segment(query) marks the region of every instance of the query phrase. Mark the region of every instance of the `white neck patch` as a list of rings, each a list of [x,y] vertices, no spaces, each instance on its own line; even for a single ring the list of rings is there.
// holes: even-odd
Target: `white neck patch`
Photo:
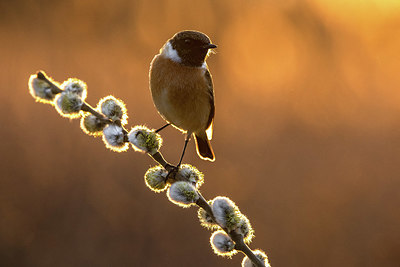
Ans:
[[[164,56],[170,59],[175,62],[180,63],[182,60],[179,56],[177,52],[172,46],[170,42],[171,41],[168,41],[163,48],[162,53]]]

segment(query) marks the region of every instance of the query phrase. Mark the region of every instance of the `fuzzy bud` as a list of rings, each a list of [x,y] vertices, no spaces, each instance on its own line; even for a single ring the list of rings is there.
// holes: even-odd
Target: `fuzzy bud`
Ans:
[[[119,99],[115,98],[115,97],[111,95],[103,98],[99,101],[97,108],[98,109],[106,116],[113,121],[116,121],[120,120],[122,125],[128,124],[127,123],[127,110],[124,103]]]
[[[134,126],[136,127],[132,128],[128,135],[129,141],[133,146],[133,148],[137,151],[145,152],[151,154],[149,155],[154,155],[160,148],[162,144],[162,139],[160,135],[154,131],[151,130],[144,126]]]
[[[254,231],[247,217],[242,214],[240,218],[240,223],[239,221],[238,226],[235,230],[236,233],[242,236],[245,243],[248,244],[251,242],[254,237]]]
[[[204,209],[200,207],[198,211],[198,217],[202,226],[210,230],[214,230],[219,228],[219,225],[218,225],[214,222],[212,218]],[[210,204],[211,201],[209,201],[209,205]]]
[[[226,197],[216,197],[213,201],[212,210],[214,214],[216,221],[221,227],[226,228],[229,232],[236,229],[239,225],[241,217],[239,210],[233,201]]]
[[[61,88],[65,90],[64,91],[73,93],[79,95],[80,97],[83,101],[86,99],[87,95],[87,86],[85,82],[76,78],[69,78],[69,79],[65,81],[61,84]]]
[[[57,111],[58,111],[61,116],[73,119],[76,118],[80,117],[80,111],[83,104],[83,102],[79,95],[76,94],[71,92],[65,91],[60,94],[56,96],[55,100],[56,106],[55,106]]]
[[[35,99],[35,100],[39,102],[46,103],[54,104],[53,101],[55,96],[56,95],[52,92],[50,84],[48,83],[44,80],[38,78],[36,74],[32,74],[29,79],[28,85],[30,93]],[[51,80],[51,78],[47,77],[47,79]],[[54,80],[53,83],[55,83]]]
[[[211,235],[210,241],[211,245],[214,251],[217,255],[230,257],[233,255],[237,253],[237,251],[233,248],[235,248],[235,244],[232,240],[224,231],[220,230],[215,232]]]
[[[271,267],[271,265],[269,263],[267,255],[261,250],[254,250],[253,252],[257,258],[258,258],[264,263],[265,267]],[[258,267],[246,256],[245,256],[242,261],[242,267]]]
[[[161,165],[150,168],[145,174],[145,182],[148,187],[153,191],[158,193],[165,190],[167,187],[166,178],[168,173]]]
[[[80,124],[81,128],[86,134],[94,136],[98,136],[102,135],[102,131],[106,125],[107,124],[93,114],[86,113],[81,119],[81,123]]]
[[[184,181],[177,181],[172,184],[169,189],[167,195],[170,201],[182,207],[188,207],[193,204],[199,199],[199,195],[195,187],[189,183]]]
[[[199,188],[204,182],[204,175],[196,168],[195,167],[188,164],[181,164],[180,168],[175,177],[176,180],[186,181],[191,183],[192,184],[197,188]]]
[[[111,124],[104,128],[103,133],[103,140],[106,145],[106,147],[112,150],[117,152],[121,152],[126,151],[129,147],[127,142],[125,142],[125,136],[122,127],[119,126],[114,124]]]

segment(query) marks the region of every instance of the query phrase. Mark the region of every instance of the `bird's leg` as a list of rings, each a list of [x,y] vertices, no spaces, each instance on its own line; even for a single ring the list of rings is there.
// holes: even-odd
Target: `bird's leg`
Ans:
[[[191,136],[191,133],[187,132],[189,133],[186,133],[185,141],[183,150],[181,156],[180,160],[177,166],[175,166],[179,169],[180,166],[182,162],[185,152],[186,148]]]
[[[172,124],[168,123],[167,124],[163,126],[155,131],[157,134],[159,132],[170,125]]]
[[[169,177],[172,173],[176,173],[179,169],[183,159],[185,152],[186,149],[189,141],[190,141],[191,134],[192,133],[188,132],[186,134],[184,146],[180,159],[180,160],[177,166],[173,166],[168,172],[167,177],[166,175],[166,179],[167,181]]]

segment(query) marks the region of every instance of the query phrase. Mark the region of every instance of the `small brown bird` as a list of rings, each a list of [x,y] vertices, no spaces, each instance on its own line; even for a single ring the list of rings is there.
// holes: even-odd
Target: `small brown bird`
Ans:
[[[204,34],[197,31],[182,31],[177,33],[170,39],[165,44],[161,49],[159,54],[155,56],[151,63],[149,77],[150,75],[150,88],[152,95],[153,101],[159,113],[168,123],[168,124],[158,130],[160,130],[171,124],[186,134],[185,143],[181,157],[178,166],[181,164],[187,144],[193,134],[196,144],[197,152],[200,158],[207,160],[214,161],[215,157],[210,142],[212,135],[215,110],[214,99],[214,92],[212,80],[208,67],[205,61],[212,49],[218,47]]]

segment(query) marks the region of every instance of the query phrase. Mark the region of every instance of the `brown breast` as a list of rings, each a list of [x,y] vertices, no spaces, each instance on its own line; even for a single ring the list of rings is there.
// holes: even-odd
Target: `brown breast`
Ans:
[[[152,61],[150,69],[150,87],[154,103],[160,114],[167,120],[182,130],[194,132],[203,131],[207,128],[207,124],[211,108],[209,90],[207,81],[204,75],[207,67],[190,67],[181,65],[161,55],[157,55]]]

